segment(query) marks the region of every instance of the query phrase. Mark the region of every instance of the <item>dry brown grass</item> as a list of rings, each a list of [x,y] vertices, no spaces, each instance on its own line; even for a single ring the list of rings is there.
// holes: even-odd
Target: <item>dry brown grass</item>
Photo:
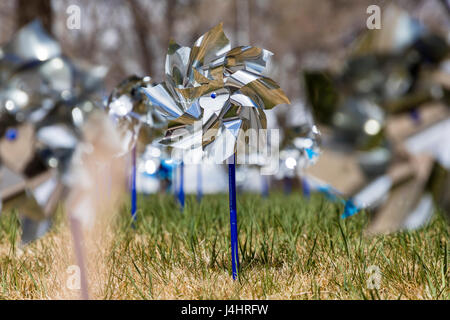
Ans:
[[[363,229],[367,222],[365,213],[342,222],[337,216],[341,206],[325,202],[320,198],[314,198],[308,202],[297,196],[272,195],[270,200],[248,195],[240,197],[238,209],[241,268],[239,280],[233,282],[230,273],[230,261],[226,195],[205,197],[200,205],[191,197],[183,215],[170,197],[151,196],[140,200],[139,218],[135,228],[131,228],[128,210],[124,209],[114,228],[96,237],[96,241],[87,244],[88,250],[89,290],[91,298],[98,299],[367,299],[449,299],[448,246],[449,228],[443,217],[437,214],[429,225],[421,230],[373,237],[363,236]],[[0,231],[0,299],[73,299],[78,297],[79,291],[67,289],[66,283],[69,275],[66,270],[74,262],[68,225],[60,216],[52,231],[44,237],[24,248],[12,247],[10,234],[12,222],[7,223],[5,214]],[[367,288],[367,268],[373,264],[381,270],[381,282],[378,290]]]

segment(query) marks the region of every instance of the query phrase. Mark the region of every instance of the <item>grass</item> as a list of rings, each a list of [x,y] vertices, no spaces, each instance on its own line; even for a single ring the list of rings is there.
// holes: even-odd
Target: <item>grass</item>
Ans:
[[[91,297],[98,299],[449,299],[449,227],[442,214],[436,214],[428,226],[417,231],[367,237],[363,231],[368,221],[365,212],[345,220],[340,220],[341,205],[329,203],[320,196],[314,196],[309,202],[294,193],[290,195],[272,194],[267,200],[257,195],[238,195],[238,207],[240,272],[238,281],[232,282],[229,233],[228,197],[224,195],[205,196],[200,204],[188,196],[184,213],[180,212],[172,196],[141,196],[139,200],[138,221],[133,229],[128,208],[123,208],[106,240],[91,244],[91,251],[103,253],[89,260],[89,281]],[[66,283],[69,276],[66,271],[68,265],[73,264],[70,233],[63,213],[59,212],[52,232],[24,248],[18,247],[16,243],[20,225],[15,213],[4,214],[0,220],[0,299],[45,299],[76,298],[79,291],[68,289]],[[380,271],[379,288],[370,289],[368,283],[371,267]]]

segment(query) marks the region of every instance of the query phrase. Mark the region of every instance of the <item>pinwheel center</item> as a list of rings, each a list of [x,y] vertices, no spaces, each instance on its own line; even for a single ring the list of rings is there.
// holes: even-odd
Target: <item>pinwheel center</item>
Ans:
[[[10,141],[12,141],[16,139],[17,137],[17,130],[14,128],[10,128],[6,131],[5,135],[6,139]]]

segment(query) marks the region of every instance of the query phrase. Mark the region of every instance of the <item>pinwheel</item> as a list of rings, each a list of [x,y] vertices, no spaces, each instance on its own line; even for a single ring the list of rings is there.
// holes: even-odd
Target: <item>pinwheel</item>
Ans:
[[[107,68],[100,66],[96,67],[77,62],[68,58],[63,54],[59,45],[42,27],[39,21],[34,21],[21,29],[0,51],[0,155],[1,171],[0,188],[3,210],[16,209],[22,217],[22,242],[26,243],[43,235],[50,226],[52,216],[60,200],[64,199],[70,222],[77,262],[80,266],[83,279],[86,273],[83,266],[84,256],[82,249],[83,234],[78,227],[81,219],[91,218],[95,211],[91,200],[96,194],[96,185],[90,173],[98,171],[96,159],[110,147],[114,148],[114,138],[112,134],[90,134],[83,129],[89,121],[90,126],[99,130],[105,126],[98,126],[104,113],[98,106],[101,99],[99,93]],[[80,170],[73,170],[74,153],[81,148],[88,155],[80,165],[89,167],[89,174],[80,174]],[[90,192],[90,198],[80,191],[87,188]],[[109,146],[105,149],[94,150],[96,146]],[[94,114],[100,114],[91,120]],[[69,200],[64,195],[69,194]]]
[[[0,168],[2,172],[0,179],[0,188],[3,211],[15,207],[23,218],[23,228],[22,241],[26,243],[42,235],[49,227],[51,217],[67,186],[67,174],[72,155],[77,145],[82,138],[81,128],[89,116],[96,108],[96,102],[100,99],[97,93],[101,87],[107,69],[103,67],[85,66],[64,56],[58,43],[46,33],[38,21],[34,21],[21,29],[0,51]]]
[[[332,133],[328,145],[328,154],[334,153],[334,161],[316,165],[318,175],[321,168],[333,166],[335,172],[342,172],[346,177],[336,175],[333,184],[348,197],[342,218],[350,217],[365,208],[377,213],[368,228],[372,232],[387,232],[406,227],[408,217],[419,216],[426,217],[433,214],[429,186],[433,184],[433,167],[450,168],[448,161],[441,155],[448,153],[448,147],[440,138],[448,133],[446,128],[450,114],[449,97],[448,73],[442,67],[442,61],[448,57],[450,49],[443,36],[430,32],[416,20],[395,6],[386,8],[386,23],[390,28],[367,33],[354,44],[355,51],[350,55],[339,73],[322,70],[308,71],[304,74],[307,96],[317,121],[330,128]],[[441,185],[434,199],[445,199],[435,202],[438,204],[448,198],[442,190],[446,188]],[[422,153],[428,153],[432,159],[427,159]],[[336,167],[340,161],[343,167]]]
[[[115,119],[118,129],[122,137],[122,152],[118,156],[131,152],[132,156],[132,169],[130,185],[131,189],[131,214],[134,220],[136,219],[137,203],[136,178],[136,147],[139,136],[143,145],[147,145],[153,141],[162,131],[166,124],[166,120],[147,103],[147,99],[140,89],[151,86],[151,77],[144,77],[130,76],[119,84],[113,91],[108,99],[106,107],[107,112]]]
[[[173,187],[171,186],[172,180],[172,174],[174,163],[170,158],[170,156],[165,147],[158,143],[155,139],[153,142],[145,147],[145,150],[139,158],[138,171],[144,178],[143,182],[140,187],[145,192],[151,193],[158,190],[164,192],[168,192]],[[158,181],[157,185],[154,184]]]
[[[320,137],[320,133],[317,127],[314,123],[311,113],[300,100],[295,100],[289,109],[285,108],[279,108],[276,113],[278,122],[283,130],[281,140],[280,163],[280,167],[276,175],[276,178],[284,181],[285,192],[290,192],[292,188],[292,179],[296,177],[300,177],[301,181],[302,190],[305,196],[309,196],[310,189],[305,178],[303,179],[305,169],[316,162],[320,153],[319,146],[321,141]]]
[[[270,109],[281,103],[290,103],[280,87],[271,79],[262,74],[271,53],[264,49],[248,46],[242,46],[231,49],[230,44],[222,29],[222,24],[219,24],[199,38],[194,44],[192,48],[182,47],[171,40],[166,60],[166,78],[164,82],[152,87],[143,89],[152,105],[169,120],[168,129],[161,143],[190,153],[194,157],[206,156],[218,163],[228,162],[229,170],[230,218],[232,262],[232,270],[233,280],[238,276],[238,256],[235,169],[236,154],[246,154],[249,147],[255,147],[255,141],[246,142],[245,135],[250,131],[258,132],[266,127],[266,118],[263,109]]]

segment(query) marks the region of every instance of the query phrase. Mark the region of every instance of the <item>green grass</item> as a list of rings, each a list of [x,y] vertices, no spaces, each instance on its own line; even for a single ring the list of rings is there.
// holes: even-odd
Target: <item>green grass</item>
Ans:
[[[128,208],[124,208],[117,219],[112,240],[104,245],[97,243],[96,250],[103,251],[104,268],[90,268],[91,297],[102,299],[349,299],[449,299],[448,245],[449,227],[442,214],[436,214],[429,225],[421,230],[369,237],[364,235],[364,229],[368,222],[367,214],[363,213],[345,220],[339,218],[343,206],[330,203],[318,195],[307,201],[295,193],[290,195],[272,194],[267,200],[257,195],[238,195],[238,214],[240,271],[238,281],[232,282],[229,229],[228,197],[224,195],[205,196],[200,204],[192,197],[187,198],[185,212],[180,212],[172,196],[139,196],[138,222],[132,229]],[[52,266],[62,253],[69,255],[63,244],[70,241],[67,225],[60,214],[54,228],[47,236],[17,253],[14,244],[18,225],[13,213],[4,215],[0,220],[0,298],[52,298],[65,297],[61,288],[67,276],[64,272],[65,262],[58,268]],[[379,289],[368,289],[369,266],[376,266],[381,272]]]

